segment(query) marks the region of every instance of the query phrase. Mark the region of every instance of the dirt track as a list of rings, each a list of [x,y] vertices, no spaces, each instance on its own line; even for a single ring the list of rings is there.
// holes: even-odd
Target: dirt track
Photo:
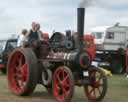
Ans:
[[[19,97],[12,94],[8,88],[6,76],[0,74],[0,102],[56,102],[54,98],[54,97],[49,94],[48,93],[42,85],[38,85],[36,89],[32,95],[27,97]],[[105,98],[102,102],[128,102],[128,79],[125,79],[124,76],[117,75],[115,76],[115,75],[109,78],[108,79],[108,90],[107,94]],[[88,102],[83,91],[83,88],[78,88],[78,87],[75,89],[75,93],[71,102]]]
[[[44,86],[39,85],[41,86],[37,86],[36,90],[34,92],[31,96],[25,97],[21,97],[13,95],[10,91],[7,84],[6,76],[0,75],[0,102],[56,102],[53,97],[54,96],[49,95],[46,90],[42,87]]]
[[[19,97],[12,94],[8,88],[6,76],[0,74],[0,102],[56,102],[53,96],[49,94],[48,93],[42,85],[38,85],[36,88],[36,89],[32,95],[27,97]],[[128,78],[127,80],[122,76],[115,76],[108,78],[109,84],[109,85],[107,94],[105,98],[102,102],[128,102]],[[75,93],[73,97],[71,102],[88,102],[83,91],[83,88],[78,88],[78,87],[75,89]]]
[[[10,92],[10,91],[7,84],[7,80],[5,75],[0,74],[0,102],[56,102],[53,96],[49,94],[48,93],[42,85],[38,85],[36,88],[36,89],[32,95],[31,96],[23,97],[16,96]],[[76,92],[78,93],[74,95],[72,101],[73,102],[87,102],[84,96],[84,93]],[[82,91],[82,89],[78,90],[81,91]]]

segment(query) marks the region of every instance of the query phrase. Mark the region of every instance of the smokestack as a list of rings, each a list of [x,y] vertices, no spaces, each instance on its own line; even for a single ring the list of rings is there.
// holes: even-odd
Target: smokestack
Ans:
[[[85,8],[77,8],[77,29],[78,37],[77,46],[78,50],[83,50],[83,42],[84,28],[84,20],[85,12]]]

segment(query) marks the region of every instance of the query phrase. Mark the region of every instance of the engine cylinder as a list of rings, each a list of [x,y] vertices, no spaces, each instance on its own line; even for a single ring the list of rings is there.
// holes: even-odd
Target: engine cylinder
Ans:
[[[88,65],[89,66],[91,62],[91,58],[89,54],[85,52],[81,52],[75,51],[76,52],[71,52],[67,54],[65,58],[66,60],[66,64],[70,66],[84,69],[88,69]]]

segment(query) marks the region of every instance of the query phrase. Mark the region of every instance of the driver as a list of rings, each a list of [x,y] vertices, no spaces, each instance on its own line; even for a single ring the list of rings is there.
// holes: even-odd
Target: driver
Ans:
[[[37,28],[36,30],[36,23],[34,22],[32,22],[32,29],[29,31],[28,36],[28,42],[31,42],[33,40],[39,40]]]

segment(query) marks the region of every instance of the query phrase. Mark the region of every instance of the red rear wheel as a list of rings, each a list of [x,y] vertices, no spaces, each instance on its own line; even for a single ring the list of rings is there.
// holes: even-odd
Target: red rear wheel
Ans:
[[[17,95],[28,95],[33,92],[34,89],[36,85],[37,81],[37,62],[36,58],[31,49],[16,49],[12,54],[9,59],[8,64],[8,80],[9,86],[12,92]]]
[[[103,71],[101,69],[97,68],[93,68],[89,69],[90,84],[91,85],[88,85],[84,86],[84,88],[86,95],[90,101],[95,102],[99,102],[103,99],[106,94],[107,90],[107,78]]]
[[[70,69],[64,66],[62,66],[58,68],[57,69],[54,74],[52,84],[53,93],[55,97],[58,102],[69,102],[71,99],[73,95],[74,89],[74,79],[72,73]]]

